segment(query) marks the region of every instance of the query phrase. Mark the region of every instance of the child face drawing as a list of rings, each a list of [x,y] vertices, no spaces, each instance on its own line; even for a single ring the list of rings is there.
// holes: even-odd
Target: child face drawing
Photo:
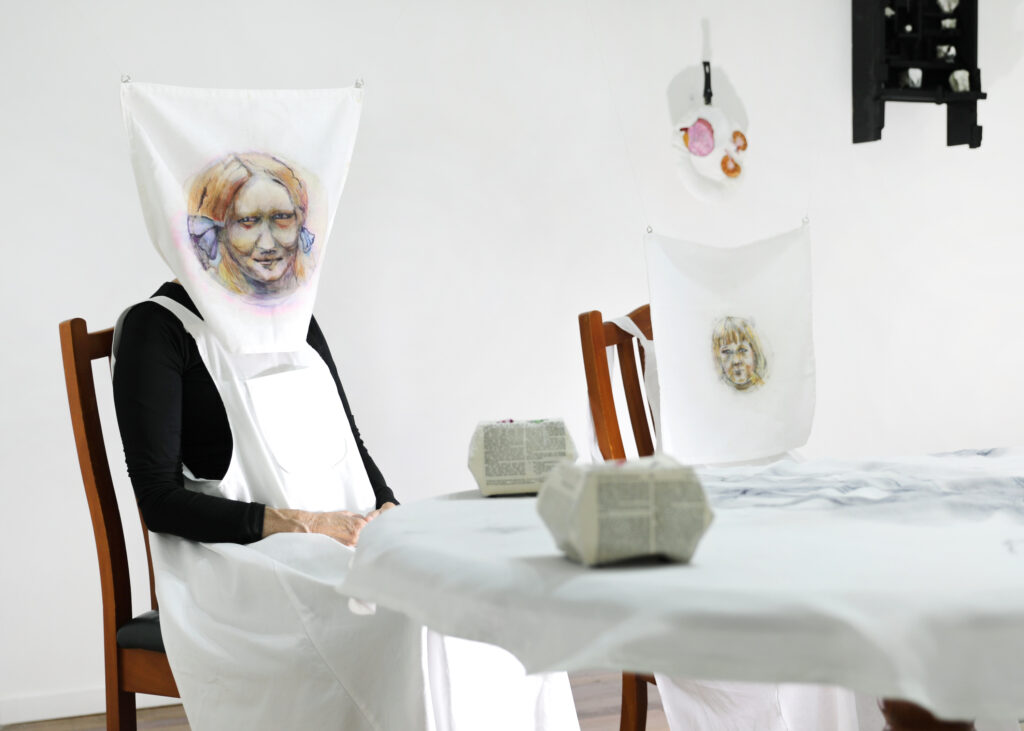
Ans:
[[[738,388],[745,388],[752,384],[755,374],[755,365],[756,359],[755,352],[749,341],[742,339],[735,342],[723,342],[719,344],[717,354],[719,365],[723,374],[728,381]]]
[[[239,190],[233,202],[226,224],[227,252],[247,279],[270,289],[293,269],[298,247],[300,221],[294,204],[285,186],[264,173],[252,177]]]

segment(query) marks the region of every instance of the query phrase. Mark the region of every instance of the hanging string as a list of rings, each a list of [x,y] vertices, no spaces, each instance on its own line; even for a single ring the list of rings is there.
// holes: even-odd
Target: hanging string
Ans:
[[[599,58],[609,99],[623,143],[623,146],[633,181],[635,193],[642,217],[647,224],[646,229],[649,234],[653,232],[644,204],[642,188],[639,183],[639,179],[634,164],[627,137],[611,85],[606,59],[602,50],[603,46],[598,35],[590,8],[590,0],[584,0],[585,7],[596,51]]]
[[[704,80],[703,97],[705,105],[710,105],[713,97],[711,78],[711,53],[710,30],[710,20],[706,17],[701,17],[702,41],[702,64],[704,76]]]
[[[702,60],[708,62],[712,61],[711,60],[710,21],[708,17],[702,14],[701,20],[702,40]]]

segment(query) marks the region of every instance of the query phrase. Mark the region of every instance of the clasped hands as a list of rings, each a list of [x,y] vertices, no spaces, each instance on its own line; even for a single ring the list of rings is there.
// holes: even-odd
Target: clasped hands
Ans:
[[[275,533],[287,532],[318,533],[328,536],[347,546],[356,546],[361,529],[369,522],[388,510],[396,507],[394,503],[386,502],[379,508],[365,515],[347,511],[317,512],[267,507],[264,514],[263,533],[264,538]]]

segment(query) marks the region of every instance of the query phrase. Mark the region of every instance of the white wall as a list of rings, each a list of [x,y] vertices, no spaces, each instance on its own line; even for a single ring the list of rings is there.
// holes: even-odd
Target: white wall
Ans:
[[[4,510],[0,510],[0,723],[96,711],[103,705],[98,573],[63,390],[56,323],[83,315],[93,328],[109,326],[122,308],[149,295],[169,275],[147,241],[128,164],[118,105],[118,77],[195,86],[313,87],[367,82],[365,115],[317,307],[370,450],[404,501],[471,487],[464,454],[476,420],[563,415],[582,447],[589,441],[576,315],[592,307],[618,315],[647,300],[640,240],[643,228],[734,243],[812,218],[819,404],[809,455],[893,454],[1024,442],[1024,341],[1017,332],[1024,313],[1018,278],[1024,262],[1019,224],[1024,154],[1019,129],[1024,109],[1024,7],[1014,0],[987,0],[981,9],[980,62],[989,99],[978,106],[985,140],[981,149],[945,148],[945,109],[929,105],[888,105],[883,141],[854,147],[850,142],[849,2],[710,2],[715,60],[727,69],[750,114],[751,176],[742,199],[726,208],[699,206],[675,179],[667,149],[666,84],[700,57],[699,7],[695,0],[522,0],[219,2],[2,2],[0,33],[3,244],[10,267],[0,420]],[[120,442],[109,439],[112,464],[120,470]],[[135,599],[141,607],[147,590],[139,572]],[[142,555],[131,513],[132,556]],[[119,472],[119,487],[127,500],[131,490]]]

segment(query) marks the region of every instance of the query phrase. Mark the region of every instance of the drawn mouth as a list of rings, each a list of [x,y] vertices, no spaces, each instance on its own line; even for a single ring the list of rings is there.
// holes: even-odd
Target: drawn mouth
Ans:
[[[261,265],[264,269],[272,269],[276,264],[282,260],[280,256],[279,258],[259,260],[256,260],[257,264]]]

